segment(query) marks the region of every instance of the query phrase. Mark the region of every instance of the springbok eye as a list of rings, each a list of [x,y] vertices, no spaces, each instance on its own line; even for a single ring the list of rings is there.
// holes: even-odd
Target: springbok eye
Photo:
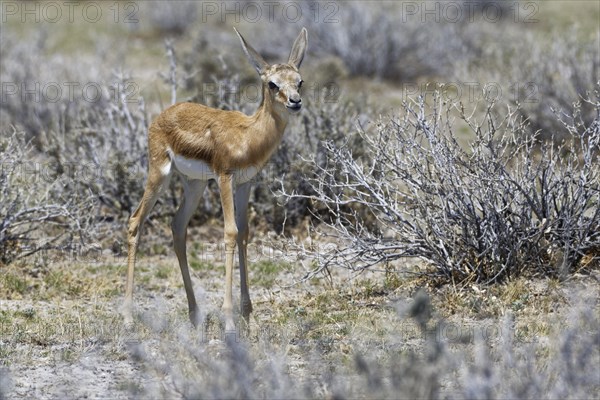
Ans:
[[[302,86],[304,82],[302,79],[298,84],[298,88],[299,90]]]
[[[273,90],[278,89],[280,88],[273,82],[271,80],[269,83],[269,88]]]

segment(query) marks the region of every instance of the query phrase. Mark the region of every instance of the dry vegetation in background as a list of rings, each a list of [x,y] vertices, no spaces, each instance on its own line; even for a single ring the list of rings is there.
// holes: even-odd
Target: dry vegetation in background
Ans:
[[[0,70],[3,86],[0,120],[0,397],[73,398],[600,398],[600,275],[600,160],[600,39],[598,6],[586,1],[572,7],[559,2],[536,2],[536,22],[528,21],[525,7],[516,23],[512,17],[516,2],[474,1],[479,18],[422,22],[418,16],[399,23],[401,3],[388,2],[374,8],[370,2],[302,2],[303,18],[294,25],[277,17],[273,23],[240,23],[239,29],[271,61],[283,60],[300,25],[309,28],[309,53],[303,66],[305,110],[288,127],[282,145],[257,181],[250,200],[255,252],[250,278],[255,309],[250,332],[223,338],[219,310],[222,293],[221,215],[216,187],[210,186],[189,231],[190,264],[204,315],[202,329],[193,332],[187,320],[185,296],[170,241],[168,223],[181,198],[177,180],[156,206],[145,231],[137,273],[137,325],[126,331],[117,312],[124,283],[124,225],[142,194],[147,165],[146,130],[151,119],[175,98],[251,113],[258,105],[250,91],[258,79],[244,58],[230,24],[214,19],[202,22],[202,2],[135,2],[137,23],[22,23],[15,17],[2,24]],[[504,19],[488,22],[479,13],[488,3],[503,10]],[[331,9],[339,23],[323,22]],[[22,89],[37,85],[37,94],[21,94]],[[71,97],[64,82],[78,83]],[[314,20],[313,7],[321,7],[321,17]],[[100,91],[82,91],[88,82]],[[58,97],[52,84],[63,85]]]

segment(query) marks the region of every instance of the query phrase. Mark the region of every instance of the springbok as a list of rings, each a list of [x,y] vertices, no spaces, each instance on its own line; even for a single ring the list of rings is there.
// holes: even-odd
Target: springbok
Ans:
[[[299,70],[307,48],[307,30],[303,28],[293,44],[287,63],[270,65],[250,46],[238,31],[234,28],[241,42],[243,51],[260,76],[262,84],[262,102],[252,117],[236,111],[226,111],[192,103],[178,103],[164,110],[152,123],[148,132],[149,170],[144,193],[141,202],[128,221],[128,270],[123,312],[125,323],[130,325],[133,321],[132,311],[135,261],[141,228],[159,195],[168,186],[172,172],[177,171],[183,178],[184,198],[171,223],[175,252],[180,266],[189,307],[189,319],[196,326],[201,322],[189,272],[186,251],[187,226],[210,179],[215,179],[219,187],[224,219],[225,267],[225,295],[222,308],[225,318],[226,332],[235,330],[232,299],[232,277],[234,253],[237,241],[239,257],[241,300],[241,314],[247,324],[253,307],[249,296],[247,259],[248,225],[247,211],[252,179],[265,164],[280,143],[290,113],[297,113],[301,108],[302,100],[299,92],[303,82]]]

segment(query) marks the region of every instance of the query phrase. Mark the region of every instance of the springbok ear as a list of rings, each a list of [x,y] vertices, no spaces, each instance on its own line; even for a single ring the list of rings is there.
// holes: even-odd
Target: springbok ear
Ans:
[[[299,68],[303,60],[307,47],[307,30],[303,27],[300,33],[294,42],[292,49],[289,56],[288,63],[295,66],[297,68]]]
[[[234,29],[240,40],[243,50],[251,64],[252,64],[259,74],[261,74],[267,69],[269,65],[262,57],[259,53],[250,46],[234,26]]]

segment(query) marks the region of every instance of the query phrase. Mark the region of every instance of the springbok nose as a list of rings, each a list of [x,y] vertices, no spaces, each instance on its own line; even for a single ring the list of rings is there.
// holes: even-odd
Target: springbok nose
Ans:
[[[290,96],[289,101],[292,103],[296,104],[300,104],[302,100],[301,99],[299,95],[294,95],[296,96]]]

